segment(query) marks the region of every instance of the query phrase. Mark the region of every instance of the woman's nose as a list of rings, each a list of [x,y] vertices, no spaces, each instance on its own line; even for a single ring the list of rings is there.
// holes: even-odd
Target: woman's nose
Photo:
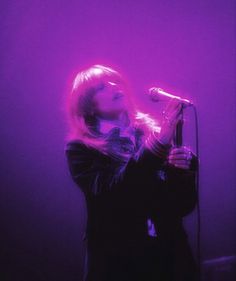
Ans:
[[[113,97],[113,100],[115,100],[123,97],[124,95],[122,91],[119,91],[115,92],[115,93]]]

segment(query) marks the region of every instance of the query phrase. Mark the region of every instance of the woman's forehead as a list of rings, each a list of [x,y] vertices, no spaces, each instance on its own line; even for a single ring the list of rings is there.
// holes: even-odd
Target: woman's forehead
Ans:
[[[119,89],[124,90],[125,88],[125,84],[120,81],[108,80],[107,81],[103,81],[103,82],[98,84],[96,88],[97,92],[98,91],[105,89]]]
[[[104,81],[106,85],[111,86],[119,86],[124,87],[126,84],[124,80],[113,78],[111,77],[109,78]]]
[[[117,85],[117,83],[110,81],[107,82],[107,83],[113,86]]]

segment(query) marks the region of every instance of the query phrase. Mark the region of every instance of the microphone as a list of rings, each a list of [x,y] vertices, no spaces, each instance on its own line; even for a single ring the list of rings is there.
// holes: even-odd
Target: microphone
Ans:
[[[192,106],[193,106],[193,103],[188,100],[189,99],[184,99],[178,96],[176,96],[172,94],[165,92],[163,89],[155,87],[153,87],[149,89],[148,94],[150,98],[153,102],[166,101],[171,100],[169,99],[174,99],[174,98],[178,100],[182,103],[183,107]]]

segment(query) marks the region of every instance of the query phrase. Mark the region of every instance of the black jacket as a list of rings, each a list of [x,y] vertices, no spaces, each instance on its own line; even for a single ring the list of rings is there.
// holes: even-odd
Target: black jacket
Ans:
[[[147,230],[147,219],[151,218],[154,223],[157,234],[156,240],[158,240],[166,250],[171,249],[177,249],[180,244],[186,245],[187,241],[187,236],[182,224],[182,218],[194,210],[197,200],[197,194],[195,180],[196,173],[194,169],[188,170],[181,169],[167,164],[163,159],[158,157],[151,151],[145,148],[137,161],[132,158],[128,163],[122,177],[115,182],[113,177],[120,165],[119,161],[83,144],[81,141],[71,141],[66,144],[65,150],[71,175],[75,183],[80,187],[84,194],[87,204],[87,218],[86,237],[88,242],[88,246],[92,249],[111,249],[115,252],[124,252],[131,248],[140,248],[145,245],[149,238]],[[195,155],[192,161],[197,161]]]

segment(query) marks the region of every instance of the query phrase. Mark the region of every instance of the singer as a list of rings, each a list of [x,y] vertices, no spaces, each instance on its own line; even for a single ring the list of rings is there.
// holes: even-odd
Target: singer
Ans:
[[[84,281],[197,281],[197,267],[182,222],[182,218],[194,210],[197,200],[195,179],[198,160],[195,154],[186,147],[175,147],[172,143],[176,125],[180,117],[181,103],[176,99],[171,99],[166,105],[160,127],[155,126],[155,118],[152,123],[145,114],[138,114],[126,80],[114,69],[100,65],[94,65],[77,74],[73,82],[72,89],[68,96],[66,107],[68,115],[69,132],[66,138],[65,153],[71,177],[76,184],[83,192],[87,206],[87,222],[84,240],[86,244],[86,252],[84,274]]]

